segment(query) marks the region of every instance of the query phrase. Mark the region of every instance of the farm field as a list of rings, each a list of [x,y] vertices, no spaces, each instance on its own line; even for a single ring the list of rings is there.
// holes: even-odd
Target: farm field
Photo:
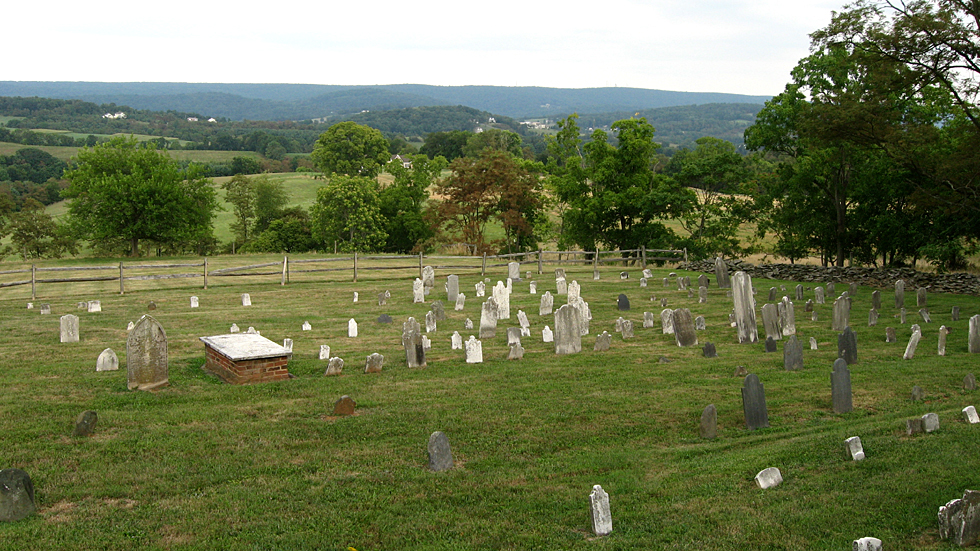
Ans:
[[[731,302],[712,276],[707,305],[678,290],[670,268],[653,268],[654,278],[646,289],[639,286],[640,267],[603,267],[601,281],[592,281],[590,268],[564,266],[591,306],[590,335],[583,337],[583,353],[556,357],[540,330],[555,326],[553,316],[538,316],[540,293],[555,292],[553,265],[535,277],[539,295],[530,295],[527,281],[517,281],[511,298],[512,319],[498,321],[497,337],[483,341],[484,364],[465,364],[462,351],[450,349],[450,337],[468,317],[478,325],[481,299],[472,293],[480,270],[460,271],[460,290],[468,296],[462,313],[447,304],[447,319],[430,336],[428,367],[409,370],[401,344],[401,325],[410,316],[423,320],[430,304],[411,304],[411,281],[418,271],[363,271],[357,284],[347,274],[297,274],[285,287],[277,276],[213,278],[205,291],[199,279],[134,283],[124,296],[115,282],[41,285],[35,302],[51,304],[51,316],[26,308],[30,286],[0,289],[0,467],[25,469],[34,481],[39,513],[17,523],[0,524],[0,549],[849,549],[850,541],[867,535],[880,538],[888,549],[950,549],[938,539],[937,508],[978,485],[980,428],[963,422],[960,410],[978,400],[961,386],[965,374],[978,371],[976,358],[967,352],[967,319],[980,312],[980,298],[929,294],[933,323],[897,320],[891,290],[883,290],[879,326],[867,327],[872,289],[861,286],[852,306],[851,325],[858,332],[858,363],[851,366],[854,412],[833,414],[830,401],[830,365],[837,356],[830,304],[817,305],[818,322],[795,300],[797,333],[804,343],[815,336],[819,350],[804,349],[804,371],[784,371],[781,354],[763,352],[763,344],[739,345],[728,322]],[[264,337],[295,342],[289,369],[297,378],[279,383],[231,386],[202,371],[204,348],[199,338],[253,325]],[[156,392],[126,391],[126,324],[149,312],[168,331],[170,386]],[[680,348],[657,328],[642,328],[643,310],[657,313],[665,297],[669,306],[706,316],[699,343],[715,342],[719,358],[703,358],[700,347]],[[766,389],[770,428],[746,431],[740,395],[743,378],[732,376],[738,365],[759,376]],[[610,495],[613,533],[605,538],[593,538],[587,496],[599,483]],[[425,441],[434,430],[450,438],[456,467],[445,473],[428,472]],[[524,360],[507,361],[506,327],[517,326],[516,310],[524,310],[531,319]],[[613,330],[619,316],[633,320],[636,338],[624,341],[617,333],[608,352],[592,352],[596,334]],[[927,435],[905,436],[905,420],[928,412],[939,414],[940,430]],[[58,317],[68,313],[79,315],[81,342],[63,345],[58,338]],[[720,437],[703,441],[697,432],[701,410],[716,404]],[[99,420],[94,437],[70,436],[75,417],[85,409],[98,411]],[[326,362],[316,359],[321,343],[345,360],[344,374],[325,378]],[[752,477],[767,467],[779,467],[785,482],[769,490],[759,490]],[[120,372],[94,372],[98,353],[109,346],[120,356]],[[923,326],[923,337],[914,360],[901,360],[912,322]],[[860,435],[868,459],[854,463],[845,457],[844,439]],[[333,404],[343,394],[358,402],[355,416],[331,417]],[[363,374],[365,357],[375,351],[386,356],[382,374]],[[946,357],[936,356],[939,325],[951,327]],[[442,285],[450,270],[437,270],[434,293],[427,300],[447,300]],[[770,287],[794,282],[754,280],[760,308]],[[76,309],[77,301],[102,300],[101,313]],[[884,343],[885,326],[896,327],[899,342]],[[617,295],[626,293],[633,308],[617,311]],[[347,320],[359,322],[359,337],[347,338]],[[507,276],[505,267],[488,271],[492,283]],[[911,402],[915,384],[925,391],[925,401]],[[376,296],[390,289],[388,306],[378,306]],[[241,307],[240,293],[251,293],[252,307]],[[914,319],[915,290],[905,297]],[[199,296],[201,308],[189,308],[189,296]],[[960,306],[960,321],[951,321],[952,306]],[[384,312],[396,323],[375,323]]]

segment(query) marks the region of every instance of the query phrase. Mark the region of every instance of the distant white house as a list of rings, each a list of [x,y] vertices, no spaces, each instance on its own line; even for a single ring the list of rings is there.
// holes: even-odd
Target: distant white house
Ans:
[[[127,115],[123,112],[117,112],[115,113],[105,113],[102,118],[111,119],[125,119]]]
[[[409,169],[412,167],[412,162],[410,158],[399,155],[395,155],[390,157],[390,162],[400,162],[404,168]]]
[[[215,123],[218,121],[213,117],[212,117],[208,119],[209,124],[210,123]]]
[[[199,121],[198,117],[189,117],[188,116],[187,121],[192,122],[197,122]]]

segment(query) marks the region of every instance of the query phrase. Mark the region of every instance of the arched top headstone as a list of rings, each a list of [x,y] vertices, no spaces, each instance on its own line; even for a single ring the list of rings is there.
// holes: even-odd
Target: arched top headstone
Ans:
[[[129,389],[150,390],[168,385],[168,358],[167,335],[162,325],[150,315],[143,315],[130,332],[127,339],[127,372]]]

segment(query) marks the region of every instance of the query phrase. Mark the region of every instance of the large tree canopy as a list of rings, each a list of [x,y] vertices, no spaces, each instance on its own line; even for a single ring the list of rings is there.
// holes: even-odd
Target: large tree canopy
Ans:
[[[378,130],[348,121],[338,123],[332,126],[317,139],[311,156],[316,166],[326,174],[342,174],[372,178],[377,176],[389,161],[388,142]]]
[[[378,181],[363,177],[336,176],[332,177],[327,185],[318,189],[316,202],[311,209],[312,223],[312,236],[322,245],[323,249],[330,249],[333,244],[342,252],[368,251],[379,251],[384,246],[387,235],[384,229],[384,221],[380,212]]]
[[[184,246],[210,238],[216,206],[216,193],[200,167],[192,164],[185,169],[163,152],[141,146],[134,138],[115,138],[108,142],[80,150],[74,160],[74,166],[65,175],[71,184],[61,195],[70,200],[68,211],[72,226],[86,238],[100,242],[124,240],[130,244],[130,254],[138,256],[140,240],[151,240],[161,244]]]

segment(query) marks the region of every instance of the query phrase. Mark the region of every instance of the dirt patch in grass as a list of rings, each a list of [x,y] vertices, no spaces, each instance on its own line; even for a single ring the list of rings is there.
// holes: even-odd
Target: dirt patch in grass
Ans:
[[[49,522],[56,523],[62,523],[74,521],[75,517],[73,513],[77,508],[77,504],[73,502],[62,500],[43,510],[39,513]]]

